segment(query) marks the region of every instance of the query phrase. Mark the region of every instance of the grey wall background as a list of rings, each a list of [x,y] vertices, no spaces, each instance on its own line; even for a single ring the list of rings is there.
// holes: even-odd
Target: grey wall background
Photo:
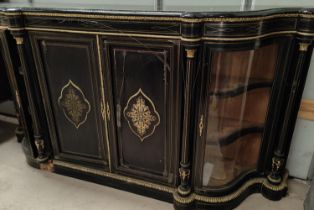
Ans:
[[[309,170],[314,167],[314,158],[313,160],[314,153],[314,121],[307,120],[299,118],[297,121],[293,137],[289,155],[287,166],[291,176],[297,177],[303,179],[308,179],[313,177],[313,170]],[[303,95],[303,99],[309,99],[314,100],[314,56],[312,56],[311,64],[310,67],[305,87]]]

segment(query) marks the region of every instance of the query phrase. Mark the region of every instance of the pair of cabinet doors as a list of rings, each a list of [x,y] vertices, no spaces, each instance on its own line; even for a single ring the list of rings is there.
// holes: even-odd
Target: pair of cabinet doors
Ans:
[[[43,32],[29,32],[29,35],[44,103],[55,159],[81,164],[92,167],[172,185],[176,184],[177,179],[174,172],[178,170],[179,142],[179,130],[181,107],[179,91],[178,46],[176,42],[127,38],[122,39],[95,35],[83,35]]]

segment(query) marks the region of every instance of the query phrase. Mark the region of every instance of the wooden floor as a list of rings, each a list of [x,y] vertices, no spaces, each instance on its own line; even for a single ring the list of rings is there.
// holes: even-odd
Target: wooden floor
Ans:
[[[103,186],[59,175],[41,171],[28,166],[25,161],[21,148],[13,133],[14,126],[7,126],[0,122],[0,210],[98,210],[102,210],[106,209],[111,210],[171,210],[173,209],[171,204]],[[236,210],[302,210],[304,197],[308,189],[308,185],[302,181],[294,180],[290,180],[289,186],[290,188],[289,195],[285,198],[278,202],[269,201],[258,194],[253,195],[246,199]]]

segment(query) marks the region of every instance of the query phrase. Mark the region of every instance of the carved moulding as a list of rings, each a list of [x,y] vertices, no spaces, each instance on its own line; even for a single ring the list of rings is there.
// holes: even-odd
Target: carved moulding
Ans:
[[[70,80],[69,81],[62,89],[60,95],[58,99],[58,103],[64,114],[67,120],[73,124],[77,129],[83,124],[87,121],[87,117],[91,109],[90,103],[89,102],[86,98],[82,90],[75,83]]]
[[[130,97],[124,110],[124,116],[131,130],[134,134],[140,138],[141,142],[146,138],[154,134],[155,129],[160,123],[160,118],[159,114],[156,110],[155,106],[152,100],[140,89],[134,94]]]

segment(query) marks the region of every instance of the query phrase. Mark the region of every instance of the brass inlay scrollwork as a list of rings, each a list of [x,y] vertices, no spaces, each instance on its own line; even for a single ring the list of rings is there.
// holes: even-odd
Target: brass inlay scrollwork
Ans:
[[[160,121],[160,117],[158,113],[155,108],[154,104],[150,98],[145,94],[143,92],[140,88],[137,93],[136,93],[130,97],[124,110],[124,116],[127,121],[132,132],[139,137],[141,141],[150,136],[154,133],[156,127],[159,125]]]
[[[180,168],[179,171],[179,175],[182,181],[187,180],[189,179],[190,175],[190,170],[186,169],[184,169]]]
[[[275,171],[279,171],[282,166],[283,166],[284,160],[283,158],[273,157],[272,160],[272,170]]]
[[[103,102],[101,102],[101,111],[102,119],[105,120],[106,118],[106,110],[105,106]]]
[[[58,101],[59,105],[62,109],[65,116],[77,129],[87,120],[87,116],[91,109],[90,103],[89,102],[80,88],[70,80],[69,81],[62,89]]]

